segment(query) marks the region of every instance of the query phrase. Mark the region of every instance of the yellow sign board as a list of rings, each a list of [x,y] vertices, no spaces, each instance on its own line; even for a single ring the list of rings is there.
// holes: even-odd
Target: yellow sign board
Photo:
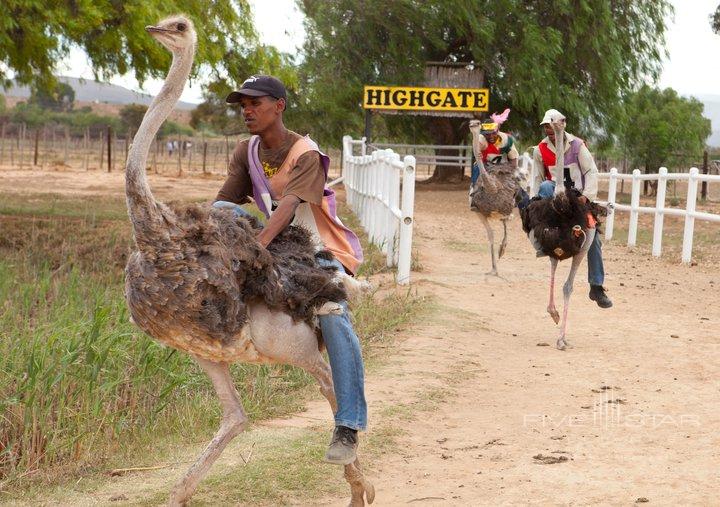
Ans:
[[[460,111],[468,112],[489,110],[489,89],[430,88],[424,87],[398,87],[376,86],[364,86],[363,109],[386,110],[441,111],[446,112]]]

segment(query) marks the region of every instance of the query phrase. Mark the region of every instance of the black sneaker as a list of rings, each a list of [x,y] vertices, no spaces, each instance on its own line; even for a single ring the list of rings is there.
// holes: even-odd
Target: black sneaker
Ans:
[[[347,465],[354,462],[356,458],[356,451],[358,443],[357,431],[344,426],[337,426],[334,431],[333,436],[325,456],[325,461],[329,463],[341,465]]]
[[[596,302],[599,307],[604,308],[609,308],[613,306],[612,302],[606,294],[604,288],[600,285],[591,285],[589,296],[591,300]]]

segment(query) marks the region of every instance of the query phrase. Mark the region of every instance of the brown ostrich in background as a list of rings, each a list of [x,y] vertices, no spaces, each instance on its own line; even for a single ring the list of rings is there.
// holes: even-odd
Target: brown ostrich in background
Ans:
[[[474,155],[480,171],[480,175],[475,186],[471,191],[470,205],[472,210],[477,212],[486,230],[490,247],[492,270],[486,274],[498,276],[494,242],[494,233],[490,222],[491,218],[499,218],[503,225],[503,236],[498,253],[498,259],[503,256],[507,242],[507,221],[510,217],[515,206],[515,194],[520,187],[517,177],[517,168],[510,163],[492,165],[492,171],[488,172],[483,162],[479,141],[481,122],[477,120],[470,120],[469,126],[473,139],[472,143]]]
[[[148,109],[129,152],[126,169],[126,198],[137,250],[130,257],[126,270],[126,297],[133,321],[154,339],[190,354],[210,377],[223,409],[222,423],[214,438],[173,489],[169,505],[184,505],[230,440],[245,429],[248,421],[229,372],[229,364],[234,362],[290,364],[302,368],[315,377],[334,411],[336,407],[330,368],[321,355],[314,314],[343,310],[334,302],[347,296],[338,274],[315,266],[315,248],[304,230],[291,227],[275,239],[268,250],[262,248],[256,238],[252,224],[229,211],[194,205],[181,209],[171,209],[153,198],[147,179],[145,167],[150,146],[159,128],[177,102],[192,67],[196,38],[192,22],[181,16],[173,16],[146,30],[173,53],[173,61],[163,87]],[[351,487],[351,506],[361,506],[374,500],[374,488],[364,479],[358,460],[345,467],[345,476]]]

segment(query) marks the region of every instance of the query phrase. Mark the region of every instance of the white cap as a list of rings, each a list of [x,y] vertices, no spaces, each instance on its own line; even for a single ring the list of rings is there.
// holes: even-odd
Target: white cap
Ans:
[[[548,109],[545,113],[540,125],[548,124],[555,120],[562,120],[566,119],[564,115],[555,109]]]

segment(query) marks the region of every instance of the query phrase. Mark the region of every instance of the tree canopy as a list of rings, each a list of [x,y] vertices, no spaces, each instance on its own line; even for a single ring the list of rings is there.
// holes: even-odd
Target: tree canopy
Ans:
[[[711,24],[712,28],[715,33],[720,34],[720,6],[719,4],[715,11],[711,16]]]
[[[54,111],[70,111],[73,107],[75,96],[75,91],[69,84],[61,82],[56,82],[54,86],[49,89],[41,88],[37,88],[33,89],[28,103],[35,104],[41,108],[48,109]]]
[[[626,112],[627,118],[620,138],[623,149],[631,162],[645,167],[646,172],[655,172],[660,166],[678,162],[687,163],[687,157],[699,157],[704,149],[706,140],[711,133],[711,121],[702,116],[704,105],[696,99],[680,97],[675,90],[669,88],[662,90],[645,85],[629,97],[626,104]]]
[[[23,84],[33,83],[37,88],[50,89],[55,82],[54,73],[56,64],[68,55],[72,47],[78,47],[86,52],[97,78],[107,79],[114,75],[132,72],[141,84],[147,77],[161,77],[169,66],[170,55],[145,32],[145,26],[156,22],[168,15],[183,12],[193,20],[198,34],[198,46],[196,60],[213,76],[242,76],[252,62],[248,62],[248,54],[258,42],[247,0],[167,0],[162,2],[141,0],[111,1],[73,1],[43,2],[35,0],[3,0],[0,4],[0,60],[8,67],[0,66],[0,82],[7,82],[8,70],[14,71],[16,82]]]
[[[616,119],[621,113],[622,99],[642,82],[658,76],[664,44],[666,16],[673,10],[668,1],[619,2],[611,0],[478,0],[474,2],[406,0],[302,0],[301,6],[306,16],[305,60],[300,71],[302,88],[306,88],[306,104],[318,112],[311,130],[321,136],[337,138],[342,132],[361,131],[362,119],[361,101],[363,85],[423,85],[425,62],[469,62],[484,71],[485,85],[490,88],[490,111],[512,108],[508,128],[530,140],[540,135],[537,123],[544,110],[552,107],[562,110],[579,133],[616,131]],[[468,130],[461,129],[462,121],[388,116],[384,118],[395,139],[432,131],[430,125],[444,122],[453,128],[434,129],[452,134],[432,136],[441,144],[453,144],[463,139]]]

